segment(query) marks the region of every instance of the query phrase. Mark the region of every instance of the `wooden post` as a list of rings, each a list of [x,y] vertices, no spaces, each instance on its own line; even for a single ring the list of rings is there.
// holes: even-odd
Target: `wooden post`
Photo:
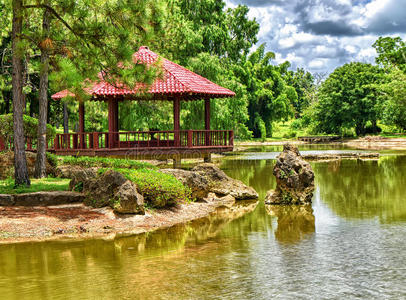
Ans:
[[[229,134],[229,146],[233,146],[234,142],[234,131],[230,131]]]
[[[99,149],[99,136],[97,132],[94,132],[93,135],[93,149]]]
[[[179,147],[180,145],[180,102],[180,98],[176,97],[174,100],[173,105],[174,123],[174,141],[175,147]]]
[[[84,102],[79,102],[79,132],[80,148],[83,149],[85,148],[85,139],[84,135],[85,129],[85,113]]]
[[[119,129],[119,115],[118,117],[119,109],[119,104],[117,99],[113,99],[113,124],[114,132],[117,132],[117,134],[114,134],[114,140],[115,142],[119,142],[119,133],[118,135]]]
[[[83,102],[79,102],[79,133],[84,133],[85,131],[85,111],[84,104]]]
[[[112,132],[116,131],[115,130],[114,111],[114,100],[111,98],[109,98],[108,101],[108,128],[109,132],[108,137],[108,142],[106,146],[109,148],[112,148],[113,146]]]
[[[188,148],[192,148],[193,146],[193,132],[192,130],[188,130],[187,133],[187,142]]]
[[[210,136],[210,132],[209,132],[211,128],[210,127],[210,98],[206,98],[205,101],[205,131],[206,129],[205,138],[205,144],[206,146],[210,146],[211,145]]]
[[[54,140],[54,149],[57,150],[60,148],[60,141],[59,143],[60,139],[60,136],[58,135],[57,134]]]
[[[6,150],[5,149],[5,143],[2,137],[0,137],[0,151]]]

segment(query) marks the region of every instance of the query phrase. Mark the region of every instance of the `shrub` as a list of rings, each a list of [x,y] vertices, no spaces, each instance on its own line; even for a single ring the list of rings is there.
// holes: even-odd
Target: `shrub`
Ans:
[[[143,168],[141,169],[114,169],[121,173],[129,180],[130,180],[136,184],[140,193],[144,196],[145,201],[148,206],[156,208],[160,208],[168,206],[172,206],[180,202],[191,201],[191,190],[183,185],[183,184],[172,175],[162,173],[154,169]],[[107,171],[104,168],[101,172]]]
[[[84,156],[78,157],[67,156],[62,158],[62,163],[69,165],[75,165],[85,167],[90,167],[113,168],[127,168],[136,169],[143,168],[156,169],[158,168],[149,163],[135,160],[127,159],[110,158],[102,157],[88,157]]]
[[[49,152],[46,152],[46,157],[48,162],[51,166],[55,168],[56,166],[57,168],[58,162],[58,157],[56,155]]]
[[[0,136],[6,141],[12,142],[14,134],[13,123],[13,114],[7,114],[5,115],[0,115]],[[26,137],[31,139],[33,143],[36,143],[37,137],[38,124],[38,120],[29,116],[25,115],[24,114],[23,119],[24,132]],[[47,142],[54,139],[56,135],[56,130],[52,125],[47,124],[47,132],[46,130],[47,137]]]
[[[297,136],[297,132],[291,129],[289,131],[283,134],[283,138],[289,138],[287,139],[293,138]]]

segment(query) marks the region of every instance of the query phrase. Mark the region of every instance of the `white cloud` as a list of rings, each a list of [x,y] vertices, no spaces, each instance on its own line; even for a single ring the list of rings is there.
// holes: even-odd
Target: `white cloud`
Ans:
[[[381,35],[400,36],[406,40],[406,0],[373,0],[365,5],[365,1],[343,0],[306,0],[294,1],[268,0],[226,0],[227,7],[233,7],[237,4],[244,4],[250,7],[249,18],[256,18],[260,25],[259,40],[258,44],[267,43],[267,50],[276,53],[276,63],[281,63],[287,60],[291,62],[292,68],[301,67],[314,72],[326,71],[330,72],[340,65],[353,61],[361,61],[373,63],[376,55],[372,45]]]

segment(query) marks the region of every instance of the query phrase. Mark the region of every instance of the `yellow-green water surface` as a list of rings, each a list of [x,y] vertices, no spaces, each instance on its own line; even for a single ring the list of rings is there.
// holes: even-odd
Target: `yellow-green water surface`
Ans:
[[[406,298],[406,157],[401,153],[382,156],[378,161],[345,160],[332,162],[312,163],[316,176],[316,189],[312,207],[265,207],[263,201],[266,191],[276,186],[272,171],[275,161],[267,158],[266,149],[261,152],[252,152],[237,159],[224,160],[221,167],[231,176],[241,180],[255,188],[260,194],[259,205],[251,202],[242,204],[234,210],[222,209],[207,218],[153,233],[107,241],[100,240],[14,244],[0,246],[0,299],[402,299]]]

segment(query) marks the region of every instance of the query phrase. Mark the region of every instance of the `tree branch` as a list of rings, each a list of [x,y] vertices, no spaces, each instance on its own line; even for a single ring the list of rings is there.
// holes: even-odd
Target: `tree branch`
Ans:
[[[59,20],[63,23],[65,27],[69,29],[72,33],[80,37],[83,37],[83,34],[77,32],[61,17],[55,9],[48,5],[44,4],[38,4],[36,5],[26,5],[21,7],[24,9],[37,8],[41,8],[46,9],[50,12]]]

